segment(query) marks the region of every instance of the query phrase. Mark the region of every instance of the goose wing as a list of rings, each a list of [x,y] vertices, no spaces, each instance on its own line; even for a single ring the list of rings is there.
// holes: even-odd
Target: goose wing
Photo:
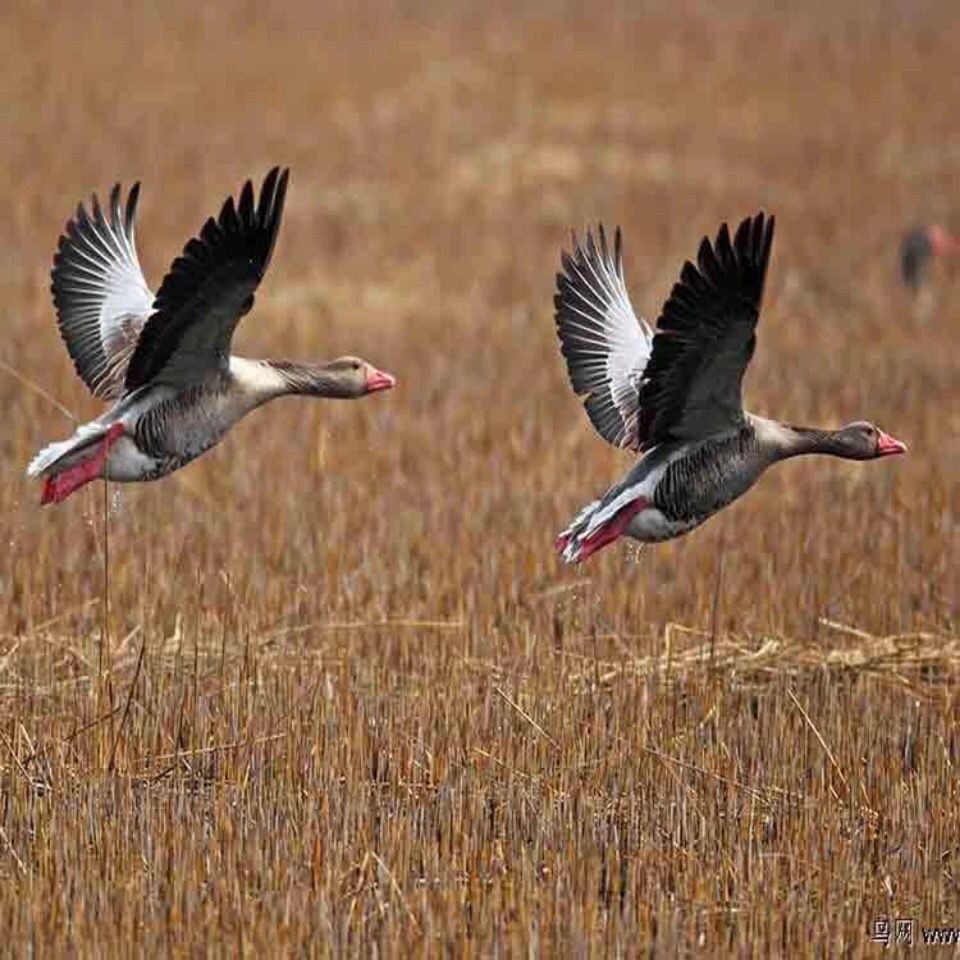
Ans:
[[[658,321],[650,358],[639,391],[638,435],[644,450],[664,441],[700,439],[739,426],[744,420],[741,392],[742,378],[755,348],[755,334],[774,232],[774,217],[761,213],[741,222],[732,241],[725,222],[712,245],[707,237],[700,244],[696,265],[686,262]]]
[[[638,449],[639,384],[650,355],[652,334],[648,325],[637,317],[631,305],[623,274],[620,228],[616,230],[613,250],[609,250],[603,226],[598,226],[599,245],[591,232],[587,231],[585,242],[581,244],[574,238],[573,254],[561,253],[562,272],[556,275],[557,291],[554,299],[556,326],[572,387],[578,395],[586,395],[584,405],[591,422],[602,437],[617,447]]]
[[[239,321],[252,307],[255,292],[270,262],[283,211],[289,171],[274,168],[267,174],[255,203],[253,184],[248,180],[243,187],[237,205],[230,196],[223,205],[218,218],[209,218],[196,238],[189,240],[180,256],[175,259],[158,291],[152,315],[144,326],[126,373],[125,389],[128,393],[152,381],[181,387],[198,381],[209,373],[227,368],[232,336]]]
[[[81,202],[60,238],[51,273],[51,287],[60,331],[78,373],[94,395],[106,400],[115,399],[122,391],[125,371],[139,335],[151,312],[154,298],[145,281],[136,251],[134,229],[140,188],[136,182],[128,194],[125,209],[121,209],[119,183],[112,188],[107,216],[103,211],[95,194],[92,198],[92,213]]]

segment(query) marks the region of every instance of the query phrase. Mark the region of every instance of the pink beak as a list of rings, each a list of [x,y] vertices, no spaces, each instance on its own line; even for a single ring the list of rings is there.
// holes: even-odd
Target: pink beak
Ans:
[[[879,457],[905,453],[908,449],[904,443],[881,431],[878,431],[878,436],[876,454]]]
[[[367,393],[390,389],[396,385],[396,378],[390,374],[371,367],[367,375],[366,384]]]

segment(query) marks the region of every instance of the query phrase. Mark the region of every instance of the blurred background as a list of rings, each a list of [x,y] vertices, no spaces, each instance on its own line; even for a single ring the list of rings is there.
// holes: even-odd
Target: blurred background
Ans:
[[[531,947],[533,923],[559,942],[626,944],[656,934],[666,946],[715,939],[734,900],[758,926],[725,929],[785,949],[800,942],[776,925],[768,891],[794,889],[798,874],[729,873],[727,891],[698,885],[772,839],[750,829],[710,855],[687,847],[669,880],[621,846],[620,889],[638,912],[584,919],[598,895],[593,873],[563,874],[563,861],[603,864],[608,841],[589,838],[581,816],[557,820],[552,853],[524,854],[559,793],[536,792],[532,810],[478,840],[485,800],[457,824],[460,885],[440,910],[409,870],[361,838],[380,751],[394,759],[434,730],[432,784],[457,774],[474,744],[490,756],[474,794],[506,811],[518,796],[503,777],[561,777],[564,798],[590,796],[607,817],[602,775],[573,787],[565,767],[495,689],[563,744],[588,730],[609,747],[611,710],[623,725],[617,754],[579,758],[656,788],[663,771],[637,746],[727,715],[739,747],[694,757],[699,766],[720,770],[743,750],[771,784],[796,776],[777,748],[789,731],[805,744],[810,732],[785,693],[788,676],[833,718],[837,761],[806,795],[827,806],[869,753],[904,757],[900,721],[909,712],[882,682],[860,678],[834,686],[827,665],[887,636],[914,637],[885,666],[902,678],[950,674],[957,642],[960,433],[959,267],[945,258],[928,271],[922,309],[901,276],[901,241],[918,224],[960,231],[960,23],[954,2],[670,3],[619,4],[173,3],[9,4],[0,18],[0,238],[0,401],[6,414],[0,440],[2,710],[13,757],[37,757],[36,738],[49,739],[51,768],[130,813],[133,787],[103,785],[103,768],[139,771],[135,759],[286,730],[281,753],[256,753],[261,810],[272,809],[306,765],[328,790],[356,773],[353,816],[299,837],[320,865],[311,882],[331,904],[361,904],[326,930],[338,945],[408,945],[427,931],[464,943],[463,890],[475,890],[479,944]],[[49,270],[58,235],[79,199],[142,179],[137,246],[150,285],[224,198],[277,163],[293,168],[285,218],[270,271],[233,344],[241,355],[306,358],[358,353],[400,378],[397,390],[353,405],[289,400],[253,413],[213,452],[166,481],[109,490],[109,613],[104,612],[104,518],[97,484],[59,508],[39,510],[39,486],[23,476],[33,452],[72,426],[35,384],[83,420],[97,414],[60,341],[49,296]],[[567,385],[553,327],[553,278],[570,231],[597,221],[623,226],[626,277],[636,310],[651,319],[703,235],[763,208],[779,218],[771,271],[746,397],[750,409],[792,422],[831,425],[866,417],[910,444],[910,456],[868,465],[806,460],[777,468],[745,499],[689,537],[642,552],[617,544],[580,569],[563,568],[551,551],[555,533],[631,462],[599,441]],[[85,853],[23,826],[38,802],[12,762],[3,774],[20,801],[5,826],[34,893],[4,914],[11,931],[63,946],[41,911]],[[777,644],[764,669],[772,718],[761,733],[732,720],[746,710],[732,666],[720,694],[699,674],[668,696],[635,664],[700,648],[708,636],[734,659]],[[844,846],[845,819],[827,844],[804,813],[796,849],[877,879],[861,897],[880,896],[894,866]],[[872,907],[852,908],[842,885],[821,888],[823,912],[790,921],[861,944]],[[259,913],[247,881],[212,896],[224,929],[258,935],[292,902]],[[172,819],[212,816],[196,780],[178,766],[158,804]],[[949,707],[929,718],[942,745],[924,789],[941,804],[958,746]],[[933,910],[943,889],[933,845],[916,840],[924,862],[903,880],[912,903]],[[304,878],[274,875],[290,851],[258,833],[256,858],[234,861],[293,892]],[[408,852],[430,845],[420,793],[391,807]],[[108,844],[104,870],[122,888],[170,902]],[[722,815],[644,794],[637,823]],[[158,920],[118,900],[110,901],[116,936]],[[318,683],[328,730],[357,731],[315,756]],[[860,717],[893,741],[843,744]],[[287,922],[291,945],[318,934],[312,913]],[[198,855],[186,832],[167,851],[175,870]],[[203,774],[218,790],[243,779],[243,764]],[[176,881],[182,917],[194,902],[189,867]],[[113,710],[93,739],[70,733]],[[467,861],[490,854],[482,890]],[[143,706],[118,716],[128,687]],[[668,779],[680,799],[696,790]]]

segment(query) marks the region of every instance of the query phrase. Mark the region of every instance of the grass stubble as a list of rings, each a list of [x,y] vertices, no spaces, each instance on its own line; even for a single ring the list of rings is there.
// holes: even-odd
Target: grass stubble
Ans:
[[[465,7],[428,22],[405,5],[319,12],[306,5],[139,8],[10,9],[0,33],[5,139],[0,310],[4,325],[0,446],[0,931],[7,950],[116,956],[137,941],[156,954],[633,955],[644,950],[772,955],[872,952],[867,927],[879,915],[958,923],[957,683],[958,276],[943,271],[932,316],[919,321],[896,283],[895,249],[903,225],[956,211],[958,23],[948,2],[884,10],[851,1],[790,16],[742,4],[721,15],[695,4],[542,14]],[[864,466],[810,461],[779,467],[745,499],[689,538],[641,552],[617,545],[583,568],[560,567],[550,548],[555,530],[627,465],[595,438],[565,383],[551,322],[552,275],[568,229],[599,218],[623,224],[633,301],[650,317],[701,235],[763,206],[780,218],[766,307],[748,390],[752,408],[797,422],[837,422],[866,414],[911,444],[907,459]],[[396,392],[349,406],[285,400],[251,416],[212,454],[161,484],[85,491],[59,509],[40,510],[22,469],[36,446],[95,412],[57,339],[46,284],[53,239],[71,205],[92,188],[143,178],[140,255],[154,284],[178,247],[232,188],[276,162],[293,166],[287,216],[272,269],[235,346],[248,355],[328,356],[356,351],[400,376]]]

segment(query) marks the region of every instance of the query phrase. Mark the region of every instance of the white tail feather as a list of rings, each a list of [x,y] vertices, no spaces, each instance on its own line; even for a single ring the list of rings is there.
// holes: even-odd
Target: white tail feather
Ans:
[[[568,563],[576,562],[579,558],[581,544],[585,537],[584,532],[602,504],[602,500],[594,500],[582,509],[564,531],[558,536],[558,545],[562,543],[559,550],[564,561]]]
[[[52,443],[40,450],[32,460],[27,469],[28,477],[34,477],[44,474],[57,464],[60,460],[74,451],[87,445],[92,440],[106,433],[107,427],[97,421],[93,421],[79,426],[73,436],[65,440]]]

